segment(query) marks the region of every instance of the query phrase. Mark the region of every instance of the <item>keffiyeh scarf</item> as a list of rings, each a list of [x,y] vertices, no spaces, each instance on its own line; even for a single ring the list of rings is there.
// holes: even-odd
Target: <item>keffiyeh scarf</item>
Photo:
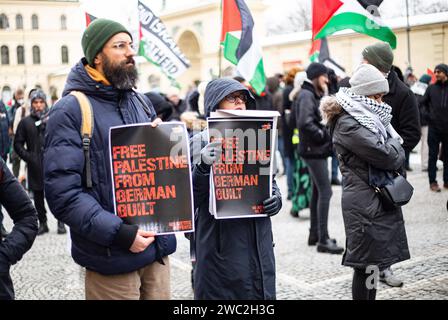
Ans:
[[[353,94],[349,88],[341,88],[336,95],[337,102],[342,108],[363,126],[378,136],[383,144],[389,136],[396,139],[403,143],[402,139],[392,126],[390,123],[392,118],[392,107],[385,103],[380,103],[365,96]]]

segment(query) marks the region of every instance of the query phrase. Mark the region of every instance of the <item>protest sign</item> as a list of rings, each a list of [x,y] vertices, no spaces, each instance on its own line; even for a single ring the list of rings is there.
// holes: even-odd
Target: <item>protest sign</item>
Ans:
[[[265,217],[262,202],[272,195],[272,184],[273,164],[271,154],[275,149],[276,127],[276,117],[267,118],[255,117],[251,115],[244,117],[244,113],[234,117],[219,117],[207,119],[208,127],[209,141],[222,141],[222,153],[218,160],[211,166],[211,212],[217,219],[258,217]]]
[[[180,122],[161,123],[156,129],[149,124],[127,125],[110,128],[109,143],[115,212],[127,224],[137,224],[142,229],[160,234],[167,234],[177,232],[193,232],[193,212],[192,187],[189,161],[188,135],[184,124]]]

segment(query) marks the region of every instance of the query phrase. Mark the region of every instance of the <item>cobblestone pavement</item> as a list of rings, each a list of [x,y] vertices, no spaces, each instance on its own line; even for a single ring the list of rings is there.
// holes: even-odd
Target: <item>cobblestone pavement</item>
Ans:
[[[414,169],[409,175],[409,179],[415,188],[415,194],[412,200],[404,209],[411,259],[393,266],[394,273],[405,281],[403,288],[390,288],[381,284],[377,295],[377,299],[448,299],[448,213],[446,207],[448,196],[448,189],[436,194],[429,191],[427,174],[420,171],[417,154],[411,154],[411,165]],[[351,269],[341,265],[341,256],[317,253],[316,248],[307,246],[309,222],[309,214],[307,210],[302,211],[300,218],[293,218],[289,213],[291,205],[284,198],[284,206],[281,212],[273,218],[273,222],[277,268],[277,299],[351,299]],[[32,248],[18,264],[12,267],[11,271],[15,287],[17,299],[84,299],[83,269],[74,263],[69,254],[67,235],[56,235],[56,220],[50,215],[50,233],[37,238]],[[177,252],[171,256],[172,292],[172,299],[192,299],[190,277],[189,242],[180,234]],[[329,233],[341,244],[345,243],[342,215],[340,206],[341,188],[335,186],[331,204],[329,223]],[[277,179],[281,189],[285,191],[286,183],[284,176]],[[9,230],[13,224],[6,214],[5,224]],[[441,179],[441,170],[437,173]]]

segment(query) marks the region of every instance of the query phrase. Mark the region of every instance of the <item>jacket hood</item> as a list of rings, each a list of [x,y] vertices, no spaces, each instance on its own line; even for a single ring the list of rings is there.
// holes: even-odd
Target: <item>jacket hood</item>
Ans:
[[[244,85],[233,79],[227,78],[219,78],[221,79],[216,79],[209,82],[206,88],[204,98],[204,102],[206,113],[206,117],[209,117],[211,112],[216,111],[220,102],[228,95],[232,93],[238,91],[244,91],[247,97],[246,108],[249,109],[255,110],[255,99],[251,93]]]
[[[95,96],[100,97],[107,100],[118,100],[119,94],[120,96],[120,91],[116,89],[112,86],[106,86],[103,84],[92,79],[87,72],[84,65],[87,65],[87,61],[83,57],[71,70],[68,76],[66,84],[63,91],[62,96],[66,96],[72,91],[81,91],[86,94],[90,96]]]
[[[323,97],[320,103],[320,111],[323,119],[325,123],[330,123],[338,116],[343,112],[343,108],[338,104],[336,97],[332,96]]]

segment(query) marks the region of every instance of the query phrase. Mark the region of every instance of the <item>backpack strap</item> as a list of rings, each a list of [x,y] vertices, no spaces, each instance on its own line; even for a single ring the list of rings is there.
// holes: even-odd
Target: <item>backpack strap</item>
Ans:
[[[140,93],[136,92],[135,93],[135,94],[137,98],[140,102],[142,105],[142,107],[145,112],[150,120],[152,121],[152,116],[155,115],[151,112],[150,108],[143,98]]]
[[[84,93],[77,91],[73,91],[69,93],[76,97],[78,101],[80,107],[82,118],[81,128],[80,132],[82,140],[84,154],[85,160],[85,166],[86,188],[92,188],[91,166],[90,155],[90,147],[91,139],[93,134],[94,126],[94,119],[92,107],[90,101]]]

